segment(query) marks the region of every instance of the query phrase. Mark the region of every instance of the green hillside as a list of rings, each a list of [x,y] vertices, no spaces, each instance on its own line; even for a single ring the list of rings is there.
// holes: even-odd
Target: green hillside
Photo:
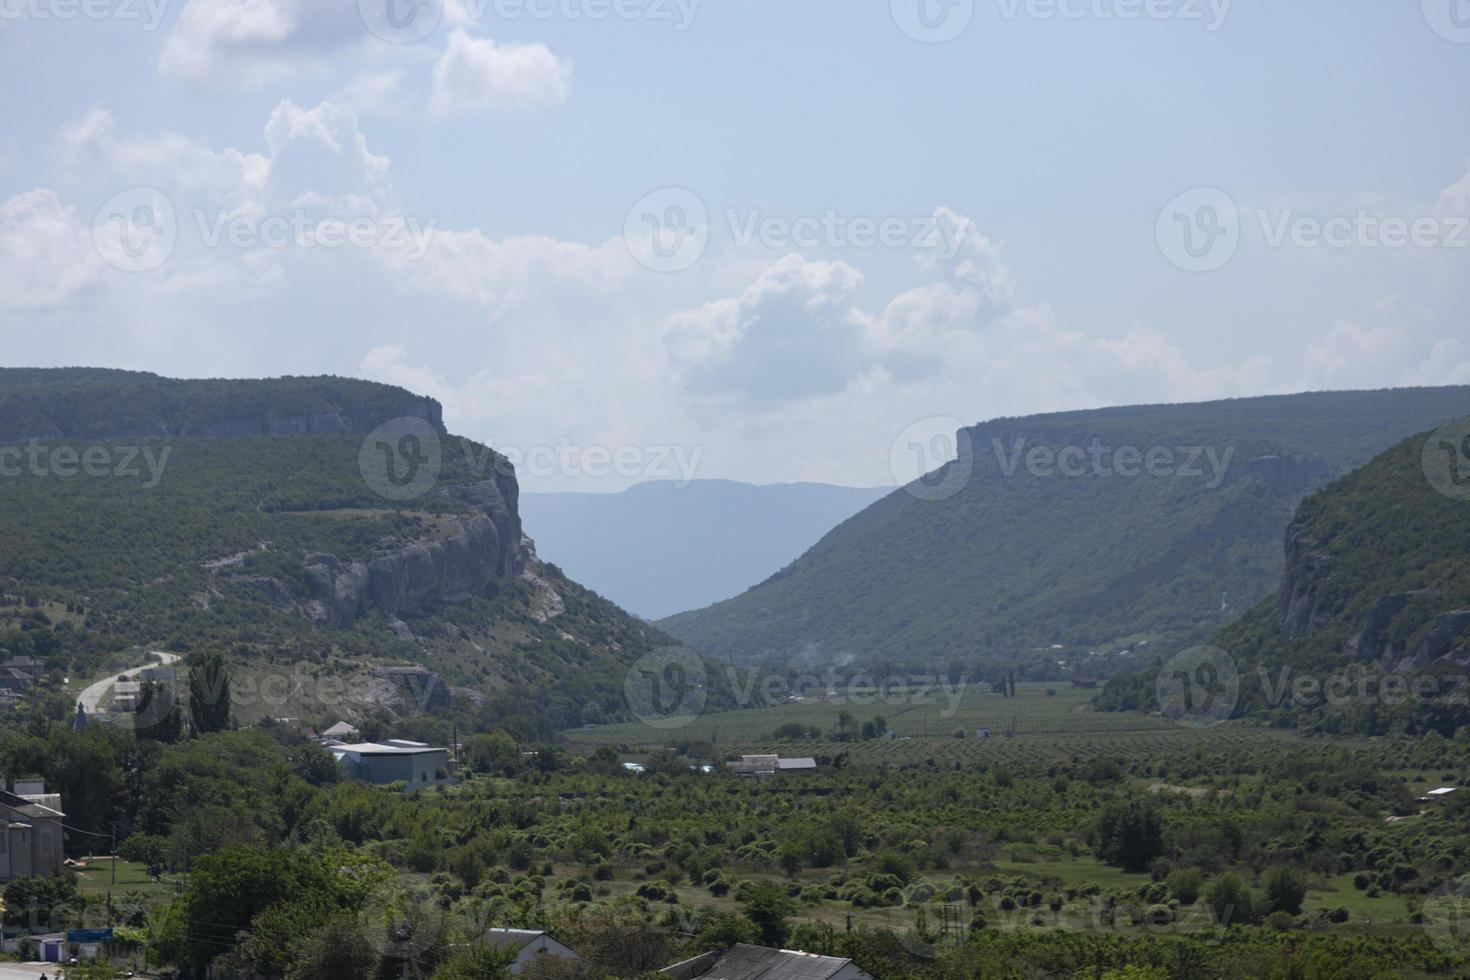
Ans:
[[[1282,536],[1301,497],[1410,435],[1462,414],[1470,407],[1470,388],[1441,388],[1283,396],[1176,406],[1147,406],[996,420],[965,431],[972,452],[916,485],[888,496],[835,529],[792,565],[739,597],[664,620],[659,625],[708,654],[735,658],[902,664],[1022,662],[1037,670],[1058,670],[1053,660],[1068,659],[1070,671],[1085,669],[1087,650],[1117,650],[1148,641],[1153,651],[1175,648],[1209,635],[1275,591],[1283,568]],[[1171,463],[1150,473],[1131,458],[1107,455],[1105,472],[1069,456],[1068,471],[1017,462],[1017,450],[1105,449],[1168,450]]]
[[[309,693],[325,677],[352,682],[380,666],[421,663],[467,693],[467,706],[541,732],[626,715],[621,691],[629,662],[668,639],[540,561],[521,535],[516,478],[506,461],[482,446],[441,433],[438,403],[389,386],[332,378],[239,382],[181,382],[121,372],[0,372],[0,431],[33,432],[40,419],[67,433],[65,438],[0,443],[0,654],[40,656],[52,681],[96,675],[106,665],[126,664],[128,648],[229,651],[243,675],[285,672],[308,675],[307,693],[275,706],[241,707],[242,718],[269,713],[318,721],[378,714],[378,702],[322,704]],[[432,444],[438,477],[410,500],[388,499],[371,476],[372,455],[360,434],[400,415],[421,426],[414,447]],[[297,424],[307,418],[341,420],[314,427]],[[242,435],[175,435],[202,429]]]
[[[1279,592],[1210,640],[1242,664],[1242,697],[1238,713],[1260,713],[1286,724],[1303,724],[1325,730],[1370,733],[1439,731],[1448,736],[1470,723],[1470,687],[1465,680],[1470,663],[1470,501],[1445,496],[1426,477],[1423,463],[1427,434],[1399,444],[1356,472],[1304,500],[1287,533],[1287,569]],[[1305,677],[1308,687],[1294,686]]]

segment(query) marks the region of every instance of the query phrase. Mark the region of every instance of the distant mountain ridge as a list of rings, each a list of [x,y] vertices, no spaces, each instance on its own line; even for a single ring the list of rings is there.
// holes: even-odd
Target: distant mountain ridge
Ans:
[[[710,607],[670,617],[659,625],[704,652],[720,657],[827,662],[849,658],[921,665],[956,661],[984,666],[1056,644],[1075,649],[1128,644],[1148,638],[1159,650],[1200,640],[1276,590],[1283,570],[1282,536],[1301,497],[1405,438],[1470,411],[1470,387],[1275,396],[1188,405],[1140,406],[994,420],[963,431],[961,459],[884,498],[834,529],[799,559],[756,588]],[[1231,459],[1217,484],[1204,464],[1196,476],[1184,476],[1182,464],[1193,447]],[[1090,460],[1093,446],[1125,453],[1126,467],[1098,469]],[[1169,450],[1173,469],[1147,467],[1150,450]]]
[[[663,481],[643,483],[617,494],[566,493],[522,495],[521,510],[543,556],[564,568],[570,575],[636,614],[653,618],[703,606],[753,586],[800,555],[831,528],[889,492],[891,488],[856,488],[807,483],[760,486],[725,480],[697,480],[686,485]]]

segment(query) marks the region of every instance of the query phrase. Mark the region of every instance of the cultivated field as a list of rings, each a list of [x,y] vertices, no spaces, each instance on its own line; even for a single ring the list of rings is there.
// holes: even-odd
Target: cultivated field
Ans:
[[[1095,692],[1061,684],[1019,683],[1012,699],[990,692],[988,685],[970,685],[961,692],[942,688],[897,690],[881,695],[851,695],[841,690],[832,702],[819,698],[791,702],[774,707],[703,714],[680,727],[659,727],[641,722],[577,729],[565,734],[574,751],[589,752],[608,744],[631,756],[673,746],[713,742],[717,755],[772,752],[787,756],[831,756],[846,751],[850,764],[893,766],[934,763],[941,765],[1001,762],[1028,767],[1082,759],[1144,755],[1162,759],[1294,742],[1299,736],[1271,730],[1233,725],[1194,730],[1158,716],[1093,711],[1091,701]],[[863,724],[882,717],[893,738],[863,740],[860,735]],[[776,738],[777,729],[792,725],[819,730],[820,738]],[[845,713],[850,740],[833,740]]]

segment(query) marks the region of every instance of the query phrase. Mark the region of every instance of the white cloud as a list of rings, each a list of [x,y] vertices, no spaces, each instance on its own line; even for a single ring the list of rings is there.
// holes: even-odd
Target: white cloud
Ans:
[[[1408,340],[1408,331],[1404,326],[1396,324],[1361,324],[1346,320],[1337,320],[1331,327],[1324,338],[1308,346],[1305,357],[1308,376],[1318,385],[1337,386],[1373,383],[1372,378],[1381,378],[1382,366],[1400,359]]]
[[[363,40],[362,24],[356,20],[352,4],[315,2],[311,0],[188,0],[163,44],[158,69],[167,76],[194,83],[216,86],[256,86],[294,74],[324,69],[324,55],[354,40]]]
[[[1400,384],[1416,386],[1462,385],[1470,383],[1470,344],[1458,339],[1444,339],[1434,343],[1426,359],[1405,372],[1400,380]]]
[[[53,190],[37,189],[12,198],[0,206],[0,308],[35,309],[62,305],[95,284],[100,276],[100,263],[92,245],[89,228],[83,224],[74,208],[64,206]]]
[[[1435,216],[1444,217],[1454,216],[1461,217],[1470,217],[1470,171],[1465,176],[1442,191],[1434,210]]]
[[[487,38],[475,38],[458,28],[450,33],[447,46],[434,68],[429,111],[438,116],[454,116],[496,109],[525,109],[564,103],[569,96],[573,69],[542,44],[499,44]]]

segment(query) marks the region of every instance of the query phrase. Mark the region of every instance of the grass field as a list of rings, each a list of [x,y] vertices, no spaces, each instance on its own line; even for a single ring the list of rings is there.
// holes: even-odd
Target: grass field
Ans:
[[[840,691],[835,702],[811,699],[764,708],[704,714],[677,728],[661,728],[638,722],[573,730],[564,734],[575,751],[589,752],[608,744],[634,756],[672,745],[713,742],[719,755],[776,752],[784,756],[828,756],[847,751],[851,764],[894,766],[925,763],[976,765],[1003,762],[1024,766],[1048,765],[1062,761],[1143,754],[1167,760],[1220,749],[1287,744],[1298,737],[1278,731],[1232,725],[1203,730],[1180,726],[1158,716],[1093,711],[1091,701],[1095,692],[1061,684],[1019,683],[1014,699],[991,693],[987,685],[970,685],[961,691],[941,689],[896,691],[882,696],[853,696]],[[851,731],[881,716],[893,739],[833,741],[842,714],[849,714]],[[820,739],[774,739],[777,728],[793,724],[820,730]]]
[[[171,879],[156,881],[149,878],[144,865],[120,860],[116,862],[116,882],[113,881],[112,861],[104,857],[95,860],[86,868],[78,872],[78,888],[85,895],[101,895],[110,891],[116,894],[131,891],[138,891],[149,895],[172,896],[175,892],[175,886]]]

